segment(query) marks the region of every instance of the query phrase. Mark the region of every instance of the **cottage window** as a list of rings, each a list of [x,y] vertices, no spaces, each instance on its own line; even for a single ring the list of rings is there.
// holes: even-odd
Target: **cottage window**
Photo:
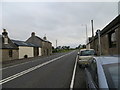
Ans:
[[[12,57],[13,53],[13,51],[11,50],[9,50],[9,57]]]
[[[109,46],[110,48],[115,47],[116,47],[116,36],[115,31],[111,31],[113,32],[110,32],[108,36],[109,36]]]

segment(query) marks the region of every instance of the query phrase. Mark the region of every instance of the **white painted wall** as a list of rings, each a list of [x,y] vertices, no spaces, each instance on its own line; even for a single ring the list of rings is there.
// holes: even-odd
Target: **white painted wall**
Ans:
[[[43,55],[42,54],[41,48],[39,48],[39,56]]]
[[[25,55],[28,55],[28,57],[33,57],[34,55],[33,54],[34,50],[33,47],[21,46],[19,46],[19,59],[24,58]]]

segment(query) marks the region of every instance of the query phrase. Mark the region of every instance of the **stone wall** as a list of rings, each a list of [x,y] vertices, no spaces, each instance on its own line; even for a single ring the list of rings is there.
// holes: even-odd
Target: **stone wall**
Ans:
[[[109,44],[107,43],[109,43],[108,39],[108,35],[105,35],[101,37],[101,54],[104,55],[108,55],[109,53]]]
[[[11,60],[18,59],[19,55],[19,54],[18,50],[12,50],[12,56],[10,58],[9,52],[10,54],[10,49],[1,49],[3,50],[0,49],[2,52],[2,61],[6,61]]]
[[[118,55],[119,54],[120,56],[120,24],[118,27],[109,29],[107,32],[100,36],[102,37],[100,37],[101,43],[101,49],[102,55]],[[116,38],[117,42],[116,40],[116,46],[114,47],[110,47],[109,42],[110,44],[109,39],[109,30],[110,32],[115,31]],[[90,42],[90,46],[93,50],[94,48],[96,52],[99,56],[99,43],[98,38],[94,38],[96,39],[92,40],[92,42]]]
[[[120,26],[119,24],[118,31],[118,35],[117,33],[118,37],[117,35],[118,45],[118,53],[120,56]]]
[[[44,41],[43,44],[42,50],[42,54],[46,56],[47,55],[51,55],[52,53],[52,47],[51,43],[50,43],[46,41]]]
[[[101,42],[101,51],[102,55],[120,55],[120,19],[119,21],[120,17],[119,15],[118,17],[117,17],[111,22],[102,30],[101,29],[101,34],[100,38]],[[96,35],[93,40],[93,37],[92,40],[88,43],[90,44],[90,48],[95,49],[96,52],[99,56],[99,45],[98,36]],[[115,37],[114,40],[114,42],[110,40],[114,39],[110,37]]]
[[[41,56],[46,56],[51,54],[52,52],[52,44],[49,42],[40,38],[40,37],[35,36],[35,34],[33,35],[27,40],[25,41],[31,43],[32,43],[38,46],[39,46],[40,49],[41,47]]]

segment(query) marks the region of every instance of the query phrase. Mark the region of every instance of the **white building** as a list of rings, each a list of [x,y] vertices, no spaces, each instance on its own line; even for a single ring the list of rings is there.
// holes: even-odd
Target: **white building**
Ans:
[[[23,58],[27,58],[36,56],[37,53],[37,56],[41,56],[41,52],[40,54],[41,50],[41,49],[35,45],[34,44],[23,42],[25,41],[12,40],[14,44],[18,46],[19,52],[19,59]]]

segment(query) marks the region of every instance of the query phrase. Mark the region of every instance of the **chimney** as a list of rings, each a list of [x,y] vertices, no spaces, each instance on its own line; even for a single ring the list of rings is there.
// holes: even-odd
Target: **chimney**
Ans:
[[[45,40],[47,40],[46,34],[43,38]]]
[[[94,31],[93,24],[93,20],[91,20],[92,30],[92,37],[94,37]]]
[[[8,32],[7,34],[6,29],[3,29],[2,35],[4,36],[2,37],[8,37]]]
[[[2,35],[3,37],[3,42],[4,44],[8,44],[8,34],[6,30],[7,29],[3,29]]]
[[[31,36],[35,36],[35,32],[33,32],[32,31]]]

